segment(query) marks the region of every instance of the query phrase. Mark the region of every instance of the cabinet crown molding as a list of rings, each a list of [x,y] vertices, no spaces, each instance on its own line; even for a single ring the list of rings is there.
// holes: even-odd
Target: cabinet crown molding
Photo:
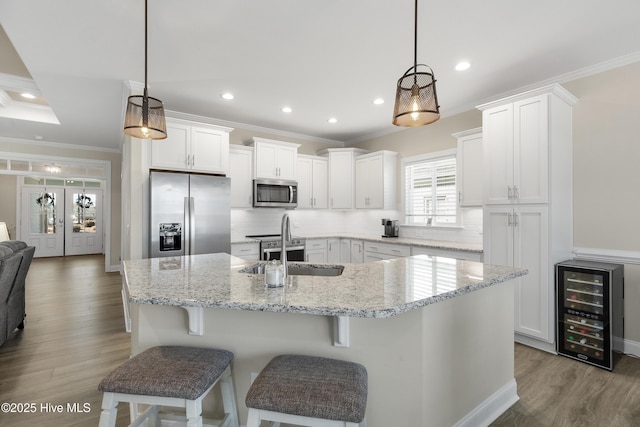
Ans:
[[[455,138],[458,139],[463,137],[472,136],[481,136],[482,134],[482,127],[479,127],[471,129],[454,133],[450,134]]]
[[[358,155],[370,153],[370,151],[368,150],[357,148],[328,148],[317,151],[318,156],[324,156],[329,154],[333,152],[333,153],[340,152],[350,152],[355,154],[353,155]]]
[[[528,91],[489,102],[476,106],[477,109],[483,111],[493,107],[527,99],[535,96],[547,94],[553,94],[571,106],[575,105],[578,101],[578,98],[576,97],[559,84],[552,84]]]
[[[253,137],[248,140],[244,142],[244,144],[249,146],[253,146],[257,143],[266,143],[292,147],[298,148],[302,145],[300,144],[299,144],[288,142],[263,138],[259,137]]]

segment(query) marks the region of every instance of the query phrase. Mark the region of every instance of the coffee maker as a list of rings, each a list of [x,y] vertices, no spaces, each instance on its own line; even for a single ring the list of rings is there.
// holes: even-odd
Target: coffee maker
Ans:
[[[398,237],[399,228],[397,224],[398,222],[397,220],[393,220],[384,218],[382,220],[382,225],[384,225],[384,234],[381,236],[386,238],[393,237]]]

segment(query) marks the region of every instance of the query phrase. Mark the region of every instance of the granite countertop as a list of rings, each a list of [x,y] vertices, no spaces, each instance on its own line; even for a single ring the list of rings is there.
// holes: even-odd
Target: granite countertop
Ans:
[[[315,239],[342,238],[380,243],[384,243],[397,245],[412,246],[437,249],[478,253],[482,254],[483,250],[482,244],[447,241],[432,240],[413,238],[396,237],[392,238],[385,238],[376,235],[341,233],[331,233],[325,234],[315,233],[306,234],[294,233],[296,237],[303,237],[307,239]],[[255,243],[260,241],[252,238],[236,238],[230,243]]]
[[[380,318],[386,318],[516,278],[527,274],[527,270],[453,259],[423,255],[361,264],[344,264],[343,274],[335,277],[309,276],[288,276],[286,287],[268,288],[264,286],[264,276],[239,272],[245,267],[265,262],[248,261],[223,253],[180,257],[147,259],[124,261],[124,275],[129,299],[131,303],[260,311],[297,313],[317,315]]]

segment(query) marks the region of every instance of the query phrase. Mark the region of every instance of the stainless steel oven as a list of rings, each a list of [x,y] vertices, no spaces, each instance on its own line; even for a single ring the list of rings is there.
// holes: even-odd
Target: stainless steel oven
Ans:
[[[260,260],[267,260],[281,260],[281,236],[273,234],[275,235],[256,235],[246,236],[246,237],[260,240]],[[290,241],[286,242],[287,252],[287,260],[290,261],[305,262],[305,239],[299,238],[292,238]]]

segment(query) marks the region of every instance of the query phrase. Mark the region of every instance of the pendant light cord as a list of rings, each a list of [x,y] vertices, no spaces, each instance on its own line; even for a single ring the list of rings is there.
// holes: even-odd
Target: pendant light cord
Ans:
[[[145,100],[148,96],[147,87],[147,44],[148,46],[147,39],[147,23],[148,17],[147,19],[148,11],[147,13],[148,4],[148,0],[145,0],[145,53],[144,57],[145,59],[145,63],[144,90],[143,90]]]
[[[418,19],[418,0],[415,0],[415,4],[414,25],[414,68],[417,68],[417,41]]]

